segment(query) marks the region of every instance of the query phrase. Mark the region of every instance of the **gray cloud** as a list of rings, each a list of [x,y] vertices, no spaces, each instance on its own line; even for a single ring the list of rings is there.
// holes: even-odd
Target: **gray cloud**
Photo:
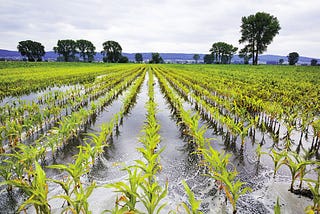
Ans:
[[[140,52],[144,51],[171,52],[206,53],[213,42],[224,41],[239,47],[241,17],[250,15],[260,11],[264,11],[278,17],[282,28],[279,35],[275,37],[274,41],[268,48],[267,54],[277,54],[286,55],[292,51],[296,51],[303,55],[314,57],[319,57],[320,41],[319,37],[320,31],[318,27],[320,23],[320,16],[317,10],[320,6],[320,2],[316,0],[309,0],[303,1],[293,0],[289,1],[285,0],[258,1],[252,0],[169,0],[158,1],[154,0],[144,1],[131,0],[107,1],[100,0],[86,1],[82,0],[70,1],[57,0],[53,1],[30,0],[26,1],[14,0],[10,1],[0,0],[1,7],[0,12],[0,49],[16,50],[17,43],[22,40],[29,39],[35,40],[44,44],[47,50],[52,50],[58,39],[70,38],[75,39],[88,39],[96,45],[97,50],[101,50],[103,42],[107,40],[116,40],[121,44],[125,52]]]

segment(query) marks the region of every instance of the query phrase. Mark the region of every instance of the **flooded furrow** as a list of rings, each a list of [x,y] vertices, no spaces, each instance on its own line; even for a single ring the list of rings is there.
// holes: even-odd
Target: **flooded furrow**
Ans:
[[[117,182],[118,181],[125,181],[127,178],[127,173],[121,169],[125,166],[129,166],[134,164],[134,160],[141,159],[141,155],[136,149],[141,146],[138,140],[146,117],[145,112],[145,105],[148,99],[147,90],[148,90],[147,83],[148,79],[147,75],[137,95],[135,103],[128,115],[124,117],[123,122],[113,139],[106,148],[104,154],[97,160],[95,165],[92,169],[88,178],[86,179],[93,179],[100,185]],[[111,209],[115,206],[115,202],[117,195],[112,189],[102,188],[96,188],[88,200],[92,213],[100,213],[107,209]],[[122,97],[121,97],[115,101],[113,107],[109,109],[108,113],[97,118],[95,126],[91,127],[91,131],[99,131],[102,123],[111,119],[113,115],[118,112],[121,106]],[[57,213],[61,212],[60,206],[62,205],[61,201],[56,201],[52,203],[53,213]],[[52,195],[59,194],[53,190]]]

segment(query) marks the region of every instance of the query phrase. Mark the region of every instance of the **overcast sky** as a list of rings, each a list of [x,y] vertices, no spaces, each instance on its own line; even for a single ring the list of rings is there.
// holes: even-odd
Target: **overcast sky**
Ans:
[[[173,0],[68,0],[0,0],[0,49],[16,50],[17,42],[29,39],[40,42],[45,46],[46,51],[51,51],[56,44],[58,39],[86,39],[93,42],[99,52],[102,48],[102,42],[109,40],[114,40],[120,43],[124,52],[130,53],[143,52],[201,53],[207,53],[213,43],[223,41],[240,48],[244,45],[239,45],[241,17],[261,12],[266,12],[277,17],[282,28],[265,54],[287,55],[291,52],[296,51],[302,56],[316,57],[320,59],[320,0],[314,0]]]

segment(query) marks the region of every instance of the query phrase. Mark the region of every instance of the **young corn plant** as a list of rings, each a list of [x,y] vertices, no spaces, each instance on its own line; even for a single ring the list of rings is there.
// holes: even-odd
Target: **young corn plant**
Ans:
[[[42,168],[41,167],[37,162],[34,162],[35,168],[35,170],[32,169],[27,173],[32,175],[32,179],[31,181],[27,181],[23,179],[22,180],[18,179],[14,179],[6,181],[5,182],[6,184],[11,185],[20,189],[28,196],[28,199],[19,207],[18,212],[25,211],[27,205],[33,205],[35,209],[37,214],[45,214],[50,213],[50,206],[48,202],[47,195],[48,197],[48,188],[46,175]]]
[[[159,213],[166,205],[166,203],[160,204],[162,200],[166,197],[168,189],[168,183],[164,188],[157,182],[156,174],[161,170],[160,159],[160,154],[165,148],[157,149],[161,139],[159,134],[160,126],[157,122],[156,116],[156,109],[157,105],[154,101],[153,74],[153,73],[149,71],[149,75],[148,90],[149,100],[146,105],[147,111],[147,118],[146,123],[144,127],[144,135],[140,139],[144,147],[137,149],[144,157],[145,161],[140,160],[136,160],[136,166],[141,169],[144,175],[145,179],[140,183],[140,187],[142,192],[138,197],[143,204],[146,209],[148,214]]]
[[[141,174],[137,167],[133,166],[134,167],[126,167],[122,168],[128,172],[128,183],[124,182],[121,181],[109,184],[104,185],[103,187],[107,188],[111,188],[115,189],[115,192],[121,193],[121,195],[116,201],[116,207],[112,210],[106,210],[106,212],[113,213],[117,213],[115,212],[119,210],[119,205],[121,207],[120,211],[124,212],[125,213],[139,213],[139,212],[136,208],[136,203],[137,205],[139,195],[138,194],[138,189],[145,178],[145,176]]]
[[[186,192],[188,196],[188,199],[189,205],[185,202],[184,201],[181,205],[184,209],[187,214],[203,214],[201,213],[203,212],[199,211],[201,203],[201,201],[196,199],[193,192],[192,191],[189,187],[187,183],[183,180],[182,179],[182,183]]]
[[[83,214],[87,213],[91,213],[89,209],[89,205],[87,200],[91,194],[96,185],[93,181],[87,188],[81,181],[81,177],[89,172],[91,163],[90,160],[90,155],[88,151],[79,146],[79,152],[76,156],[75,163],[69,163],[66,165],[51,165],[47,167],[53,169],[58,169],[64,171],[69,175],[66,181],[55,180],[51,180],[51,181],[60,185],[64,191],[65,194],[55,196],[52,198],[59,198],[63,199],[68,202],[68,206],[63,210],[78,214],[83,213]]]
[[[217,180],[221,181],[222,183],[222,187],[225,193],[233,208],[233,214],[237,213],[237,210],[236,205],[238,200],[240,196],[245,194],[250,191],[251,191],[251,188],[247,187],[242,188],[245,183],[240,181],[241,180],[236,180],[236,177],[238,173],[236,170],[230,172],[226,169],[219,173],[214,172],[211,176]]]
[[[299,187],[301,191],[302,183],[303,179],[306,174],[306,166],[311,164],[314,162],[305,160],[300,155],[294,152],[288,152],[283,161],[283,164],[286,165],[289,169],[291,173],[291,182],[290,189],[289,189],[292,193],[294,190],[294,183],[297,178],[300,177],[300,183]]]
[[[268,154],[272,159],[274,163],[274,170],[273,177],[275,177],[277,172],[281,166],[282,165],[284,164],[283,160],[284,160],[286,156],[286,152],[284,149],[282,152],[278,152],[273,149],[270,151],[273,153],[262,153],[264,154]]]
[[[274,207],[274,214],[281,214],[280,204],[279,201],[279,197],[277,197],[277,201]]]
[[[227,168],[229,161],[230,154],[219,153],[211,147],[208,149],[210,150],[204,149],[201,150],[204,156],[204,164],[208,167],[209,173],[206,175],[213,178],[217,181],[219,181],[219,189],[223,189],[225,193],[227,198],[230,202],[233,208],[233,213],[235,214],[237,211],[236,204],[240,196],[245,194],[252,189],[248,187],[243,187],[245,183],[235,178],[238,174],[235,168],[233,171],[229,171]]]
[[[307,183],[313,196],[313,205],[309,206],[305,208],[305,212],[308,214],[310,213],[313,214],[319,214],[320,212],[320,177],[318,173],[318,178],[317,180],[309,179],[304,179],[309,183]],[[318,170],[319,172],[319,169]]]

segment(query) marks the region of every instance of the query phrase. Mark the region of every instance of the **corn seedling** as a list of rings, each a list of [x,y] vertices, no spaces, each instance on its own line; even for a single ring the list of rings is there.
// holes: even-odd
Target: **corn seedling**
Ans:
[[[28,181],[23,179],[22,180],[18,179],[14,179],[6,181],[5,183],[12,186],[17,187],[23,191],[28,197],[28,199],[19,207],[18,212],[25,210],[26,206],[30,204],[32,204],[33,205],[35,209],[37,214],[45,214],[50,213],[50,205],[49,205],[47,197],[48,193],[48,188],[46,175],[42,168],[41,167],[37,162],[34,163],[35,167],[35,170],[31,169],[28,173],[28,174],[32,175],[32,180]]]
[[[116,206],[117,204],[116,209],[118,209],[117,207],[120,206],[122,211],[131,212],[139,212],[136,208],[136,203],[137,205],[139,195],[138,194],[138,188],[145,178],[138,170],[136,167],[126,167],[122,170],[126,170],[128,173],[128,185],[126,182],[122,182],[122,181],[104,185],[105,188],[112,188],[116,190],[114,191],[122,194],[119,199],[116,200]],[[113,212],[111,211],[107,211],[111,213]]]
[[[182,179],[182,183],[186,192],[187,196],[188,194],[188,199],[189,205],[185,202],[184,201],[181,205],[184,209],[187,214],[203,214],[201,213],[203,212],[199,211],[201,203],[201,201],[197,200],[196,199],[193,192],[192,191],[189,187],[187,183],[183,180]]]
[[[78,155],[76,156],[75,163],[70,163],[66,165],[52,165],[47,167],[49,168],[62,170],[68,173],[68,177],[66,181],[54,180],[50,180],[60,185],[64,191],[65,194],[61,195],[54,196],[53,198],[59,198],[63,199],[68,202],[68,206],[63,210],[78,214],[83,213],[90,213],[89,209],[89,205],[87,200],[90,195],[95,187],[95,183],[93,182],[86,188],[80,179],[81,177],[89,172],[89,167],[91,163],[89,160],[90,158],[90,154],[80,146]]]
[[[292,152],[288,152],[285,156],[283,163],[284,164],[288,167],[291,173],[291,180],[290,191],[293,192],[294,188],[294,183],[297,178],[300,177],[300,184],[299,186],[301,190],[301,188],[303,179],[306,173],[306,166],[311,164],[314,162],[304,160],[303,158],[296,153]]]
[[[279,201],[279,197],[277,197],[277,199],[276,203],[274,207],[274,214],[281,214],[281,210]]]

